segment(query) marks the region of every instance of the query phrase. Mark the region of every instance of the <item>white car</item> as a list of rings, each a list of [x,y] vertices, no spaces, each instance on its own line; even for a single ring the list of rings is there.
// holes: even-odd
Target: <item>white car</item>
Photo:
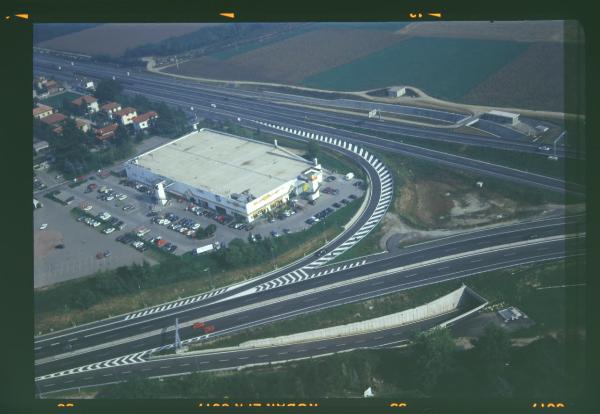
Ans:
[[[97,227],[101,225],[102,224],[98,221],[93,221],[92,224],[93,227]]]
[[[110,201],[114,200],[114,196],[110,195],[106,197],[106,201]]]
[[[123,194],[120,195],[116,198],[121,201],[126,199],[127,197],[127,195]]]
[[[102,231],[104,234],[110,234],[115,231],[115,228],[111,227],[107,228]]]
[[[47,228],[48,226],[48,224],[47,223],[43,223],[40,227],[40,230],[43,230]]]
[[[85,205],[83,208],[84,211],[89,211],[93,208],[92,205]]]

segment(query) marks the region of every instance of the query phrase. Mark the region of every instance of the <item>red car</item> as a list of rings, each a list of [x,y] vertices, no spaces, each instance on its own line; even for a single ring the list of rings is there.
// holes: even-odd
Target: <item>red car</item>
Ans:
[[[197,322],[192,325],[192,329],[200,329],[205,327],[203,326],[205,326],[203,322]]]
[[[209,333],[214,331],[215,329],[216,328],[212,325],[209,325],[204,327],[204,333]]]

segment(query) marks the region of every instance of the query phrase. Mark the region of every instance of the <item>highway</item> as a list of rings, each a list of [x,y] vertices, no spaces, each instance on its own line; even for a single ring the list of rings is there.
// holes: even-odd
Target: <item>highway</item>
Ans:
[[[159,99],[169,103],[194,107],[197,112],[207,114],[213,117],[227,115],[228,120],[240,117],[245,120],[252,119],[282,123],[290,127],[296,127],[344,136],[348,140],[375,148],[420,158],[487,175],[491,175],[564,193],[567,185],[566,192],[582,195],[584,190],[581,185],[502,166],[403,143],[398,140],[383,139],[372,135],[361,134],[322,125],[322,123],[344,124],[365,122],[365,118],[331,113],[305,108],[291,108],[287,105],[266,102],[264,96],[257,97],[258,93],[245,91],[241,92],[223,88],[200,86],[195,83],[170,80],[153,74],[133,75],[129,77],[113,68],[107,69],[77,62],[79,73],[87,73],[93,76],[111,77],[113,73],[121,73],[127,92],[144,94],[153,99]],[[484,137],[437,130],[433,128],[397,125],[383,126],[375,121],[368,121],[372,129],[426,139],[437,139],[474,145],[484,145],[491,148],[497,147],[519,151],[538,152],[536,144],[527,144],[530,148],[526,149],[509,140],[495,140],[491,137]],[[43,71],[71,80],[68,67],[63,67],[62,71],[57,71],[55,59],[48,63],[45,56],[35,60],[46,65]],[[217,109],[210,107],[211,103],[217,103]]]
[[[52,334],[36,341],[36,346],[42,346],[36,353],[36,361],[46,362],[36,366],[37,376],[69,368],[173,343],[172,332],[175,317],[179,317],[180,325],[204,319],[209,316],[293,294],[343,281],[348,281],[386,270],[426,262],[436,258],[464,253],[508,243],[514,243],[550,237],[568,233],[576,233],[582,231],[581,217],[577,216],[565,220],[554,218],[464,234],[409,247],[396,255],[386,255],[364,265],[272,289],[227,300],[223,300],[251,289],[253,285],[247,285],[233,291],[228,295],[212,301],[178,308],[132,320],[121,319],[109,324],[94,324]],[[284,311],[289,318],[295,305],[304,311],[303,301],[307,298],[291,298],[285,306],[273,305],[265,312],[260,307],[209,322],[218,328],[213,337],[248,327],[248,323],[256,324],[267,315],[276,318]],[[436,268],[440,271],[458,269],[468,270],[470,260],[493,267],[496,259],[505,259],[496,252],[486,254],[476,259],[464,258],[448,261],[453,265],[447,269]],[[364,282],[347,288],[342,300],[345,304],[350,297],[360,300],[356,295],[366,287]],[[528,257],[524,252],[530,251],[522,248],[511,248],[522,253],[512,258],[508,263]],[[181,330],[182,340],[198,335],[188,327]],[[430,265],[417,272],[425,278],[435,275],[426,269],[436,269],[435,265]],[[331,295],[323,293],[323,300],[314,298],[316,309],[320,309]],[[549,245],[558,253],[564,255],[561,243],[553,242]],[[68,342],[73,348],[66,354],[64,347]],[[422,281],[417,277],[407,286],[414,287],[412,283]],[[166,334],[162,329],[172,329]],[[320,298],[321,292],[313,297]],[[244,326],[237,326],[242,321]]]
[[[582,239],[571,239],[532,243],[525,247],[499,249],[486,253],[471,255],[464,258],[440,262],[410,270],[390,271],[388,266],[383,267],[387,272],[386,276],[370,278],[358,283],[351,283],[310,293],[306,291],[316,286],[305,286],[304,294],[296,298],[256,307],[253,311],[236,312],[231,315],[207,321],[218,326],[229,332],[279,320],[317,310],[378,296],[385,294],[472,275],[491,270],[517,266],[524,264],[535,264],[564,258],[568,256],[583,255]],[[130,362],[124,361],[104,364],[105,369],[90,365],[62,375],[43,377],[38,380],[38,386],[60,383],[62,384],[84,374],[97,382],[102,380],[98,372],[103,376],[124,370],[137,369],[144,376],[163,375],[168,371],[161,371],[163,366],[169,366],[171,371],[182,373],[191,371],[181,366],[175,366],[165,361],[139,362]],[[219,368],[217,362],[229,362],[229,365],[245,365],[252,361],[214,361],[214,356],[203,355],[198,357],[190,357],[202,365],[199,370]],[[389,342],[389,334],[384,338],[374,338],[366,334],[363,347],[369,347]],[[304,343],[304,350],[312,349],[313,354],[326,353],[319,340],[309,343]],[[267,352],[257,356],[256,351],[245,351],[253,354],[253,358],[261,358],[265,361],[279,360],[271,353]],[[340,347],[340,350],[357,348],[356,339]],[[266,301],[266,293],[252,296],[261,298],[262,303]],[[165,335],[165,339],[173,340],[172,330]],[[180,332],[184,337],[191,328],[184,328]],[[310,283],[316,284],[325,279],[312,279]],[[123,351],[131,353],[131,343]],[[72,360],[68,367],[79,366]],[[279,294],[288,293],[282,290]]]

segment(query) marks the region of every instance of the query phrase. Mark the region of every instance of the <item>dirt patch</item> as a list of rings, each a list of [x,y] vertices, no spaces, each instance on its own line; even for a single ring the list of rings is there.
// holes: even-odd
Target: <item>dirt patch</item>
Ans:
[[[220,60],[208,57],[198,58],[179,65],[179,70],[175,67],[169,67],[163,71],[170,73],[226,80],[239,80],[298,84],[307,77],[344,64],[382,49],[402,40],[404,36],[384,31],[352,29],[323,29],[313,31],[296,36],[238,55],[226,60]]]
[[[164,23],[134,23],[130,24],[116,23],[108,23],[78,32],[69,34],[42,42],[38,46],[48,48],[91,55],[106,54],[114,57],[122,55],[128,48],[134,48],[144,44],[158,42],[165,39],[186,34],[208,26],[214,26],[216,23],[180,23],[176,24]]]
[[[37,232],[34,237],[34,258],[39,259],[45,257],[50,251],[54,250],[55,246],[59,244],[63,243],[63,237],[61,233],[57,231],[47,230],[45,231]]]

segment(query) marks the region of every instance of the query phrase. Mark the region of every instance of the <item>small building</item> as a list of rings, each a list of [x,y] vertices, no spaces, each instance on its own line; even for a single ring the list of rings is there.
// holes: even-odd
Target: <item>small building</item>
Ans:
[[[119,110],[114,113],[119,123],[120,123],[125,126],[131,124],[134,118],[137,117],[137,112],[135,108],[131,107],[127,107],[120,110]]]
[[[154,111],[150,111],[135,117],[132,119],[132,123],[137,133],[146,129],[158,118],[158,114]]]
[[[41,104],[38,104],[36,108],[33,108],[33,117],[37,119],[41,119],[53,114],[53,108],[49,106]]]
[[[391,97],[400,97],[405,95],[406,93],[406,87],[392,87],[388,88],[388,96]]]
[[[492,110],[488,112],[481,115],[480,118],[486,120],[502,124],[516,125],[519,121],[520,114],[506,112],[502,111]]]
[[[91,113],[98,112],[99,108],[97,100],[95,97],[88,95],[87,95],[77,98],[71,102],[78,107],[84,107],[86,112]]]
[[[65,89],[61,84],[54,80],[48,80],[43,83],[44,88],[46,89],[49,94],[53,94],[61,92],[65,90]]]
[[[44,152],[50,147],[48,142],[43,140],[39,140],[41,141],[34,142],[33,145],[33,149],[36,154],[40,154]]]
[[[112,124],[102,128],[96,129],[96,138],[102,141],[108,140],[114,137],[115,132],[118,128],[118,124],[114,123]]]
[[[60,124],[66,120],[67,118],[68,117],[63,114],[59,112],[58,112],[41,118],[41,121],[47,124],[52,126],[56,126]]]
[[[105,113],[111,119],[112,119],[115,112],[120,111],[122,108],[121,104],[120,104],[116,102],[108,102],[100,107],[101,111]]]

